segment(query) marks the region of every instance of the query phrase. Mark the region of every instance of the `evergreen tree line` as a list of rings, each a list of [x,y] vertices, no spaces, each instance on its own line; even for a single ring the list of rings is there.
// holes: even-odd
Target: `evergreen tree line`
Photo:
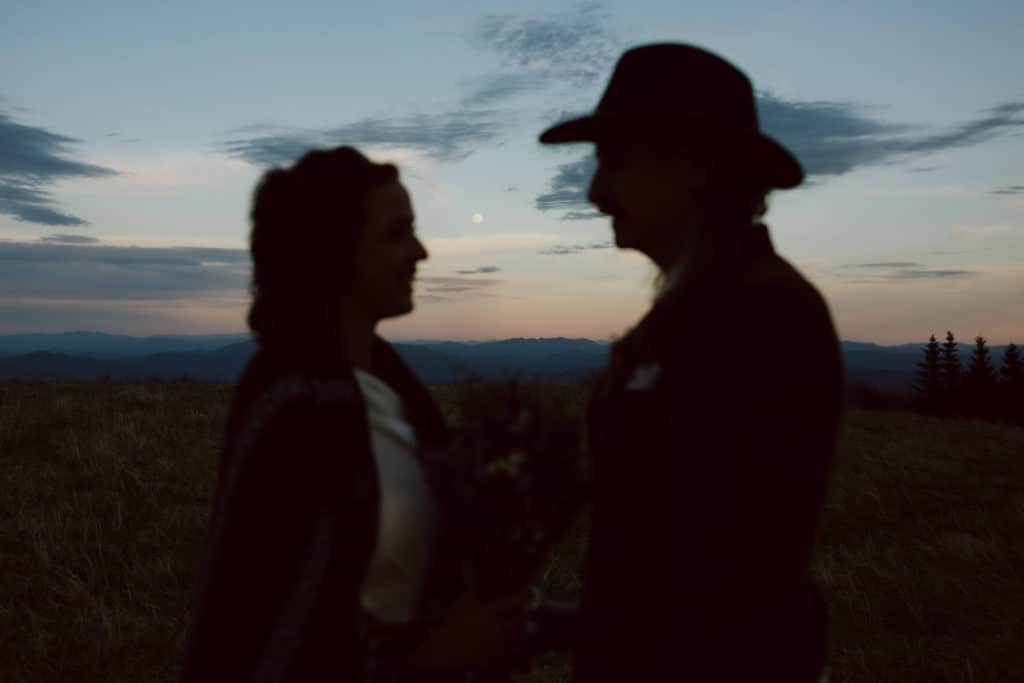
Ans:
[[[1024,425],[1024,367],[1018,347],[1011,342],[1003,355],[1001,368],[997,371],[993,363],[986,340],[977,336],[966,367],[960,361],[957,342],[951,332],[947,332],[945,343],[939,343],[933,333],[923,351],[923,359],[918,362],[914,389],[917,406],[923,412],[936,415],[975,417]]]

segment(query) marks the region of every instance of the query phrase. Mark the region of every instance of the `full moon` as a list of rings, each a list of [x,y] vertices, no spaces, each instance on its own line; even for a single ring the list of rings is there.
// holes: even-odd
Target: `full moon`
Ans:
[[[479,224],[483,223],[484,217],[482,213],[473,213],[471,217],[471,221],[475,224]]]

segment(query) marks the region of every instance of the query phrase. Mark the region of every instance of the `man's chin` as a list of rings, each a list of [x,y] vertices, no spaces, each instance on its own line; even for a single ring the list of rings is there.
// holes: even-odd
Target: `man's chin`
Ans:
[[[402,316],[412,312],[415,306],[411,296],[400,300],[395,300],[384,312],[380,317],[382,319],[392,318]]]

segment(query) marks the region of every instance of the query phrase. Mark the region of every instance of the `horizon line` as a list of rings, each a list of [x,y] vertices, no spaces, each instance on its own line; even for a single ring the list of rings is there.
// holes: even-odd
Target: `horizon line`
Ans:
[[[58,332],[0,332],[0,337],[31,336],[86,334],[125,337],[141,340],[159,338],[203,338],[233,336],[254,337],[252,331],[201,333],[165,333],[141,335],[78,329]],[[555,335],[546,337],[530,336],[522,336],[483,338],[461,338],[385,337],[390,343],[443,343],[447,342],[462,343],[485,343],[518,340],[545,340],[562,339],[572,341],[589,341],[601,344],[611,344],[612,340],[587,337],[569,337],[561,335]],[[839,339],[840,343],[857,344],[867,344],[882,347],[904,346],[914,344],[927,345],[929,340],[886,343],[856,339]],[[987,346],[1005,346],[1017,343],[1012,340],[1002,343],[994,343],[991,339],[983,337]],[[976,337],[956,338],[957,343],[974,345]],[[943,339],[937,339],[938,343],[943,343]]]

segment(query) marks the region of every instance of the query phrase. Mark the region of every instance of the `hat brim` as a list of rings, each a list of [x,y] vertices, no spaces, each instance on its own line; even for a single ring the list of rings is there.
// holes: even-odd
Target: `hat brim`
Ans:
[[[543,144],[558,144],[580,142],[598,142],[628,128],[637,128],[650,131],[654,134],[701,136],[705,133],[714,133],[727,137],[732,147],[742,146],[744,167],[773,188],[788,189],[801,185],[805,177],[801,164],[792,153],[775,140],[761,133],[722,128],[706,121],[684,117],[673,117],[671,121],[659,121],[657,117],[609,117],[587,116],[560,123],[544,131],[538,140]]]

